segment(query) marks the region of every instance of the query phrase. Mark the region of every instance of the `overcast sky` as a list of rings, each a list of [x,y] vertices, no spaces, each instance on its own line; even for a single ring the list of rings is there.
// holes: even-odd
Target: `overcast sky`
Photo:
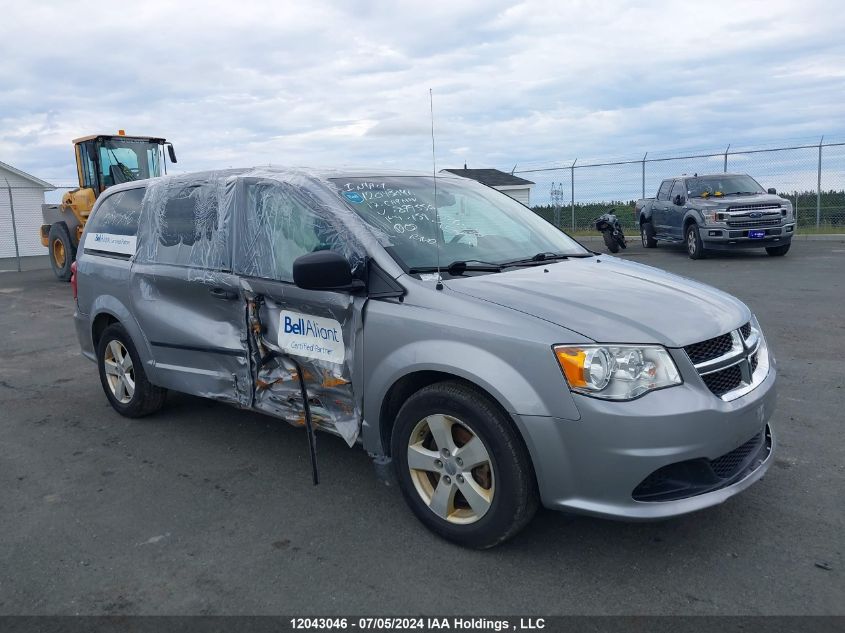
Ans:
[[[487,1],[207,2],[148,0],[133,3],[0,1],[3,28],[0,47],[0,160],[61,185],[75,180],[70,139],[94,132],[162,135],[175,143],[181,170],[264,164],[329,166],[360,164],[430,169],[431,152],[428,89],[433,87],[438,167],[533,166],[575,158],[628,156],[675,148],[710,148],[785,140],[845,136],[845,25],[841,1],[816,0],[749,2],[704,0],[692,2]]]

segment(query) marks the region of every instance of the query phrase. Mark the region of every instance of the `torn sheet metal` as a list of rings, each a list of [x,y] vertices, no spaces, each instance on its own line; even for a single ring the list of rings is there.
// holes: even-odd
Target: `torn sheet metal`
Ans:
[[[299,255],[325,249],[341,253],[349,262],[354,276],[364,276],[367,242],[375,239],[352,210],[340,202],[336,188],[316,171],[258,168],[218,171],[149,180],[138,237],[136,293],[139,303],[146,303],[149,311],[174,309],[180,323],[170,329],[176,338],[187,338],[192,348],[206,345],[220,349],[241,348],[249,361],[251,380],[244,380],[240,367],[220,354],[221,362],[203,369],[217,378],[202,389],[203,374],[186,374],[170,387],[240,404],[281,418],[296,425],[304,424],[304,410],[294,358],[301,365],[315,426],[342,436],[351,447],[356,442],[361,426],[361,403],[353,384],[355,347],[361,331],[360,316],[365,299],[344,293],[305,291],[292,284],[292,263]],[[182,297],[168,295],[167,283],[153,268],[165,263],[167,274],[192,282]],[[261,332],[250,330],[248,301],[256,301]],[[170,366],[178,367],[179,341],[169,341]],[[224,366],[231,366],[232,375],[223,380]],[[259,343],[266,343],[259,358],[254,357]],[[233,291],[238,296],[227,304],[225,295]],[[215,293],[225,301],[207,299]],[[214,325],[208,318],[225,321]],[[211,303],[203,310],[198,302]],[[198,314],[192,319],[190,305]],[[214,334],[226,333],[224,341]]]

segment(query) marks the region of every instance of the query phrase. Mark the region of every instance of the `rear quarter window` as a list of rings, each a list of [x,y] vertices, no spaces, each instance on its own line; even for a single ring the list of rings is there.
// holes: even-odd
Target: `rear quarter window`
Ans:
[[[128,236],[133,236],[137,234],[145,188],[135,188],[112,194],[105,198],[98,207],[88,222],[88,232],[93,233],[99,233]]]

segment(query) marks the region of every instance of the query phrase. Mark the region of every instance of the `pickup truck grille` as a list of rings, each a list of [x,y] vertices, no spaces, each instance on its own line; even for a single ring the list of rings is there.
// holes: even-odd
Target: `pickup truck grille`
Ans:
[[[732,212],[764,211],[771,210],[776,210],[780,211],[781,207],[779,203],[762,203],[758,204],[735,205],[728,207],[727,211]]]
[[[763,218],[759,219],[750,219],[743,217],[738,218],[728,219],[726,222],[729,227],[734,228],[759,228],[780,226],[781,222],[781,218],[775,218],[767,219]]]

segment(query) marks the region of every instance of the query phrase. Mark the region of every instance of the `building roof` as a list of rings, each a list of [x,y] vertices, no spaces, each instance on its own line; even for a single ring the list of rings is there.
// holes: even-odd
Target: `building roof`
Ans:
[[[4,169],[20,177],[25,179],[46,190],[55,190],[56,186],[20,170],[10,165],[0,161],[0,168]],[[0,184],[0,188],[2,188],[2,184]]]
[[[442,170],[456,175],[472,179],[491,187],[504,186],[527,185],[525,186],[536,184],[533,182],[496,169],[467,169],[466,166],[462,169],[446,169]]]

